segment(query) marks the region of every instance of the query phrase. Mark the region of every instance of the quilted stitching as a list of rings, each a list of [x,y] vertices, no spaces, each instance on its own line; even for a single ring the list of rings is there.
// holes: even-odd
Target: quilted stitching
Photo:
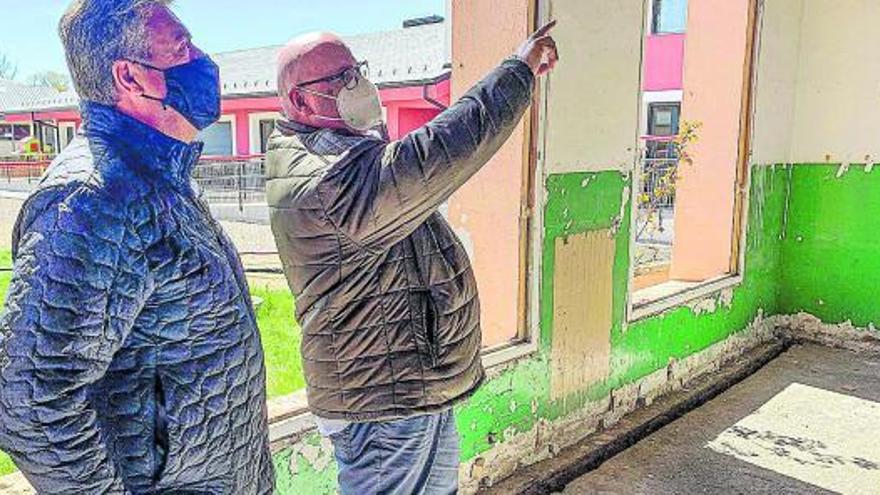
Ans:
[[[78,138],[54,163],[22,211],[15,236],[15,271],[0,324],[0,444],[40,493],[175,493],[271,494],[274,478],[268,442],[263,353],[242,267],[233,246],[189,187],[189,173],[202,148],[174,141],[107,107],[86,104],[86,139]]]

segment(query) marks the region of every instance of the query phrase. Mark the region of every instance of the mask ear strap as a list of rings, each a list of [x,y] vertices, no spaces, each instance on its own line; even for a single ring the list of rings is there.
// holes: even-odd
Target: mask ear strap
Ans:
[[[125,59],[129,61],[129,62],[137,64],[149,69],[160,72],[165,73],[165,70],[161,69],[157,67],[144,62],[130,59]],[[142,97],[149,100],[156,101],[162,104],[164,112],[168,110],[168,106],[163,99],[148,95],[144,94],[143,93]]]
[[[140,96],[146,99],[158,102],[162,104],[163,110],[167,111],[168,107],[164,99],[161,99],[150,95],[144,94]]]

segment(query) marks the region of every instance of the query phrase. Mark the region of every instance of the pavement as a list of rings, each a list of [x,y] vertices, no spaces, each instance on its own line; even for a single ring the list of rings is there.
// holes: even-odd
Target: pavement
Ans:
[[[567,486],[564,494],[710,494],[880,494],[880,355],[861,354],[814,345],[794,346],[753,375],[702,406],[671,423]]]

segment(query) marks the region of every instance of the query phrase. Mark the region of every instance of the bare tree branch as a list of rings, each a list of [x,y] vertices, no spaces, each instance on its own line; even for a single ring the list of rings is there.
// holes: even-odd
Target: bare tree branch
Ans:
[[[0,78],[7,79],[11,80],[16,78],[18,74],[18,66],[4,53],[0,53]]]
[[[54,88],[57,92],[65,92],[70,86],[69,77],[61,73],[52,71],[44,71],[28,76],[27,83],[33,86],[45,86]]]

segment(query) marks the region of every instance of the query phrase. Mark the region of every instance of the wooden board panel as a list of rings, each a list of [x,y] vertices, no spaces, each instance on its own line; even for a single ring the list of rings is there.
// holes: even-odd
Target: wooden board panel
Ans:
[[[603,380],[608,376],[610,365],[610,334],[612,323],[612,308],[613,288],[612,271],[615,253],[615,242],[609,230],[598,230],[556,240],[555,249],[554,300],[554,319],[551,355],[552,360],[551,395],[553,399],[562,398],[573,392],[584,390],[587,385]]]

